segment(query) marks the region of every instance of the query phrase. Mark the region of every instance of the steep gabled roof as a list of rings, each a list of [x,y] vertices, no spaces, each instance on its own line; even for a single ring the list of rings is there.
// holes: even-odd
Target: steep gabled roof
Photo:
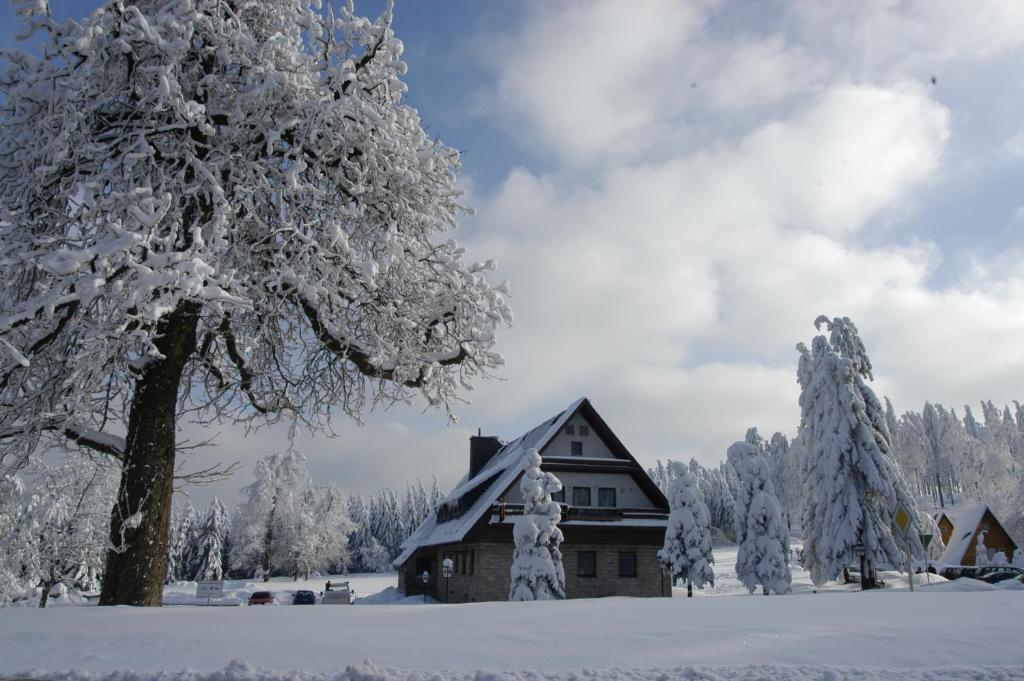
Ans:
[[[643,474],[643,470],[589,403],[586,397],[576,400],[561,412],[539,424],[518,438],[505,444],[478,473],[471,478],[465,476],[439,506],[402,545],[403,551],[392,564],[400,567],[420,547],[459,542],[524,471],[523,456],[528,449],[535,448],[543,455],[544,450],[574,414],[580,411],[617,456],[631,461]],[[668,504],[660,491],[644,473],[641,486],[656,505],[667,508]]]
[[[940,558],[940,562],[952,565],[961,565],[964,557],[970,547],[972,539],[986,514],[990,515],[992,521],[1002,529],[1001,524],[985,503],[964,509],[953,516],[946,514],[953,524],[953,530],[946,548]]]

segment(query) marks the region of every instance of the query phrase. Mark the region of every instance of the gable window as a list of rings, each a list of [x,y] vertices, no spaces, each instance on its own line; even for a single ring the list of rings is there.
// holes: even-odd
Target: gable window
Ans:
[[[551,494],[552,500],[561,503],[565,503],[565,493],[564,488],[560,490]]]
[[[637,554],[634,552],[619,552],[619,577],[637,577]]]
[[[566,435],[575,435],[575,426],[572,424],[566,424],[564,428],[564,431]]]
[[[588,425],[580,425],[578,428],[578,434],[581,436],[589,436],[590,433],[590,429]]]
[[[596,551],[577,551],[577,576],[591,578],[596,577]]]
[[[570,452],[571,456],[583,456],[583,443],[580,441],[571,441],[571,450]]]
[[[587,507],[591,505],[591,489],[588,487],[574,487],[572,489],[572,504],[575,506],[580,506]]]
[[[616,488],[598,488],[598,507],[613,508],[617,506],[616,492]]]

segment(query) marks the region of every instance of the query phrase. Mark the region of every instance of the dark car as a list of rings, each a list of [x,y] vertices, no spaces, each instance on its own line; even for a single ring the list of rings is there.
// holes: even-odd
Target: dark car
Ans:
[[[984,574],[981,574],[976,578],[987,583],[993,584],[1011,579],[1019,579],[1024,575],[1024,571],[1018,568],[1006,567],[998,567],[984,570]]]
[[[293,605],[316,605],[316,595],[313,591],[305,590],[296,591],[293,601]]]
[[[251,594],[248,600],[248,605],[265,605],[274,604],[274,597],[272,593],[268,591],[259,591]]]

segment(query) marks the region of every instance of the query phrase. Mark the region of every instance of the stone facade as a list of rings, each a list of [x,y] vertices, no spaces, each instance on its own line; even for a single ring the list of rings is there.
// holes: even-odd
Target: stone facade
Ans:
[[[427,593],[443,602],[455,603],[508,600],[513,544],[500,542],[476,542],[421,548],[405,565],[399,575],[399,587],[409,594]],[[651,597],[672,596],[669,580],[661,571],[656,555],[658,548],[648,544],[598,544],[565,542],[560,546],[566,578],[566,594],[568,598],[587,598],[613,596]],[[445,557],[451,557],[456,567],[446,585],[439,568],[432,569],[429,582],[425,587],[415,574],[417,559],[428,559],[432,566],[440,566]],[[581,551],[592,551],[596,555],[595,576],[578,576],[578,558]],[[619,556],[621,552],[636,553],[636,577],[619,577]]]

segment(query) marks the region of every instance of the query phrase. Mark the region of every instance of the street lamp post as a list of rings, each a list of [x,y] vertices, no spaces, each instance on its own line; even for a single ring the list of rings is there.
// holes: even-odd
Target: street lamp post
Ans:
[[[449,580],[453,573],[454,565],[452,559],[450,557],[443,559],[442,566],[442,573],[445,580],[445,602],[449,602]]]
[[[423,598],[425,604],[427,601],[427,595],[426,586],[429,584],[430,576],[429,572],[425,570],[420,577],[421,581],[424,586]]]

